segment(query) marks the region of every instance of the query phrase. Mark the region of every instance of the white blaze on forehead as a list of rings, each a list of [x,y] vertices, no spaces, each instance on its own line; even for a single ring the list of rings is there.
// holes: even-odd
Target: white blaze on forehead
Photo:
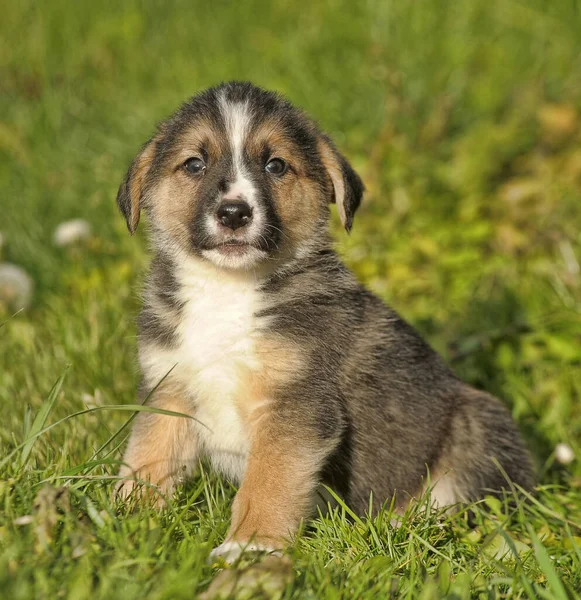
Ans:
[[[233,237],[250,245],[245,252],[238,254],[224,253],[217,247],[203,251],[203,256],[221,268],[236,269],[249,269],[265,258],[266,252],[258,247],[258,243],[264,240],[264,231],[266,224],[266,214],[260,195],[251,175],[248,165],[244,163],[244,152],[252,120],[252,107],[248,101],[234,102],[227,99],[226,94],[222,93],[217,102],[225,125],[227,139],[232,154],[233,176],[225,193],[217,192],[217,203],[241,198],[252,208],[252,219],[248,225],[233,232],[227,231],[225,227],[221,227],[215,213],[206,214],[206,227],[208,232],[216,237],[216,244]]]
[[[226,127],[226,131],[232,152],[234,169],[234,180],[227,191],[225,197],[230,198],[235,198],[241,195],[254,208],[255,188],[245,168],[243,160],[244,148],[251,121],[251,111],[248,102],[229,102],[223,94],[219,99],[220,108]]]

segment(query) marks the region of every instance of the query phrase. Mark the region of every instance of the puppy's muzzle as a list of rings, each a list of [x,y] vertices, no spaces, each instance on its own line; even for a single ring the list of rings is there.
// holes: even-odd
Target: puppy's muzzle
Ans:
[[[219,205],[216,215],[218,221],[221,225],[234,231],[249,224],[252,220],[252,208],[244,201],[224,201]]]

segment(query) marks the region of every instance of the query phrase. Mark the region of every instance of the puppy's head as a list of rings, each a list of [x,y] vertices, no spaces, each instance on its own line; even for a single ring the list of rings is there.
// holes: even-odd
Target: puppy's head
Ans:
[[[304,114],[278,95],[245,83],[228,83],[205,91],[185,104],[169,119],[160,125],[156,134],[142,149],[134,160],[118,192],[117,201],[132,234],[136,229],[142,208],[147,211],[156,241],[169,251],[196,255],[221,267],[233,269],[254,267],[262,261],[306,256],[325,241],[330,202],[336,202],[345,229],[350,229],[363,192],[361,180],[331,142]]]

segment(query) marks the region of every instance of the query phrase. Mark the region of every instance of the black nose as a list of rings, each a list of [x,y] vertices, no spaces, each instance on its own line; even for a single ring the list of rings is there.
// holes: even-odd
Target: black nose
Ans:
[[[252,209],[246,202],[240,201],[234,202],[225,202],[220,205],[217,212],[218,221],[223,225],[233,230],[240,228],[246,225],[251,221],[252,215]]]

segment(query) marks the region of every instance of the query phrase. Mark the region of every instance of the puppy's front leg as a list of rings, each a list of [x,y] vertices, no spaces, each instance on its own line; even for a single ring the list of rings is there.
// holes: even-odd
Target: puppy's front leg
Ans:
[[[140,481],[150,482],[163,494],[171,493],[177,481],[192,472],[197,456],[197,441],[192,420],[187,418],[153,413],[140,412],[136,417],[119,474],[122,479],[117,485],[116,490],[121,497],[127,497]],[[165,391],[157,391],[149,404],[157,408],[187,414],[192,411],[179,395]],[[156,500],[157,504],[164,504],[161,496]],[[149,488],[148,493],[154,490]]]
[[[294,432],[281,424],[272,421],[267,424],[262,422],[252,441],[250,454],[242,483],[233,503],[231,527],[225,542],[213,550],[211,557],[221,556],[229,561],[233,561],[245,550],[259,550],[272,551],[281,549],[290,536],[295,533],[301,520],[310,515],[321,469],[325,459],[336,445],[317,438],[317,434],[298,430]]]

